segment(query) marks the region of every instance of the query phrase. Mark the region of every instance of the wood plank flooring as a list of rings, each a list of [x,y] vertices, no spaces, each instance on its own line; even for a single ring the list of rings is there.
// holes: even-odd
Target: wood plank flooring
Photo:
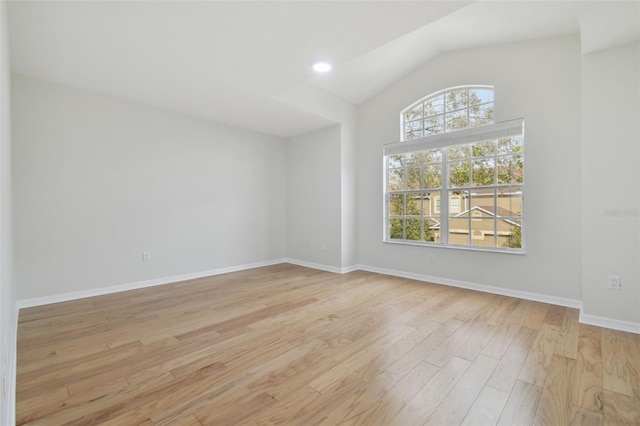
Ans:
[[[230,425],[234,424],[349,425],[640,425],[640,336],[579,324],[578,310],[359,271],[342,276],[286,264],[22,310],[18,330],[17,425]]]

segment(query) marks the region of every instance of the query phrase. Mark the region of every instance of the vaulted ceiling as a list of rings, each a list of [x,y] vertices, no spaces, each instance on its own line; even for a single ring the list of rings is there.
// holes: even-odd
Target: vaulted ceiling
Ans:
[[[300,85],[311,86],[318,96],[331,96],[356,105],[439,54],[454,50],[557,35],[580,33],[583,54],[640,38],[640,1],[563,2],[421,1],[177,1],[12,1],[9,5],[11,63],[14,72],[105,94],[129,99],[277,136],[287,137],[312,131],[332,124],[330,120],[281,101],[281,95]],[[310,65],[319,59],[333,62],[334,69],[326,75],[314,75]]]

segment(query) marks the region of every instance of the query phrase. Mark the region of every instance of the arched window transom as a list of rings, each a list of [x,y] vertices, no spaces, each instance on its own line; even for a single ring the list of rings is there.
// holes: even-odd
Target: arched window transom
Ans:
[[[401,115],[402,125],[402,140],[407,140],[493,123],[494,119],[494,91],[492,86],[466,86],[447,89],[437,92],[419,100],[402,111]]]

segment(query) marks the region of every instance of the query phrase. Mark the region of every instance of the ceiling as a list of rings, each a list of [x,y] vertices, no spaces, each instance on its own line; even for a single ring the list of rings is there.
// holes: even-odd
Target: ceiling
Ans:
[[[312,87],[307,96],[333,97],[356,106],[436,55],[454,50],[557,35],[580,33],[584,53],[640,39],[640,1],[565,2],[421,1],[176,1],[9,1],[9,13],[11,64],[14,72],[105,94],[133,100],[280,137],[289,137],[325,127],[336,122],[289,102],[282,102],[283,94],[303,85]],[[329,60],[335,68],[327,75],[317,76],[311,70],[311,64],[318,60]]]

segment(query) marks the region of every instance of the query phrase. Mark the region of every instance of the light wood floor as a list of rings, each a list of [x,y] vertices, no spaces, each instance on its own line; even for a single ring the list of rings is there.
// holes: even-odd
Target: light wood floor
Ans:
[[[535,424],[555,425],[640,424],[640,336],[579,324],[578,310],[363,272],[338,275],[285,264],[152,288],[21,310],[18,335],[17,423],[52,425],[185,425],[272,424],[450,425]]]

